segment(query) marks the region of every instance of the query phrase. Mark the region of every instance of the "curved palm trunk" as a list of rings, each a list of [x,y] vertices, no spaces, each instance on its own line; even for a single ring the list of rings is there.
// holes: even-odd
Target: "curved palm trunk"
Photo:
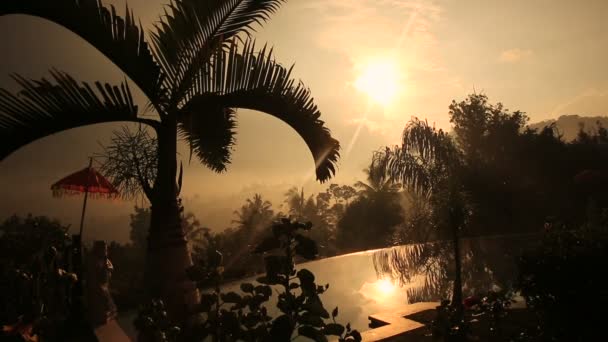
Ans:
[[[185,318],[190,307],[197,303],[198,295],[195,285],[186,276],[186,269],[193,263],[187,246],[187,242],[180,219],[181,209],[178,199],[178,192],[176,182],[177,165],[176,160],[176,147],[177,143],[176,128],[176,122],[163,122],[161,127],[157,129],[158,149],[158,172],[154,187],[154,194],[151,200],[151,220],[148,241],[148,253],[146,264],[145,280],[148,293],[152,298],[161,298],[165,303],[168,313],[173,321],[181,321]]]

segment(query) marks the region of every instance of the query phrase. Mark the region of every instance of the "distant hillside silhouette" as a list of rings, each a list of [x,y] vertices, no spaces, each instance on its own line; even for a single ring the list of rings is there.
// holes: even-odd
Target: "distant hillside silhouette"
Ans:
[[[570,141],[576,138],[576,137],[582,124],[584,129],[589,132],[595,132],[598,120],[603,127],[608,127],[608,116],[590,116],[568,115],[563,115],[556,119],[547,120],[532,124],[529,125],[530,128],[537,129],[541,129],[555,122],[557,128],[565,141]]]

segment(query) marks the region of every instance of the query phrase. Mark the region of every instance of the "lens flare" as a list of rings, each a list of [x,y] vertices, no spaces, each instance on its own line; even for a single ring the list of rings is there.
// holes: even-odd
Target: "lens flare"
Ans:
[[[399,71],[396,63],[389,61],[378,61],[368,63],[354,83],[355,88],[369,97],[373,101],[383,106],[389,105],[397,96],[401,89]]]

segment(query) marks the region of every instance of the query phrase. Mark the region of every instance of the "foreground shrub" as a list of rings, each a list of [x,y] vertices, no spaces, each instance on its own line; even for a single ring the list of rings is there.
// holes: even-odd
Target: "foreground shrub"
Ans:
[[[608,304],[608,289],[606,285],[606,270],[608,270],[608,237],[604,229],[582,229],[575,231],[560,230],[548,232],[538,249],[525,253],[519,261],[519,269],[518,288],[526,300],[528,307],[536,313],[538,318],[538,331],[526,332],[531,339],[565,341],[586,341],[594,340],[605,333],[598,312],[605,309]]]
[[[139,331],[139,341],[202,341],[208,339],[219,341],[289,341],[300,336],[309,338],[315,341],[328,341],[327,336],[337,336],[339,341],[361,341],[361,334],[356,330],[351,329],[350,324],[343,326],[336,321],[339,312],[337,306],[330,314],[323,305],[320,295],[328,289],[329,285],[317,285],[314,274],[306,269],[295,270],[294,258],[299,257],[309,260],[314,259],[319,252],[315,242],[301,233],[312,229],[312,224],[306,224],[286,219],[282,219],[273,225],[270,234],[264,238],[254,251],[264,255],[266,274],[257,279],[257,284],[241,283],[239,293],[233,291],[225,293],[220,288],[224,271],[222,254],[213,248],[209,248],[188,272],[189,277],[195,281],[201,292],[201,300],[189,322],[182,322],[183,331],[169,323],[162,302],[155,301],[152,305],[142,308],[135,323]],[[274,290],[277,294],[277,307],[279,314],[275,317],[271,316],[267,306]]]

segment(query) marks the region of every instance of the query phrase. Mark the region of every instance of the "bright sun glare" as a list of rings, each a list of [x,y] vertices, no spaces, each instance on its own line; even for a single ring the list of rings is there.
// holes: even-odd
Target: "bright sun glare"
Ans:
[[[355,82],[355,88],[368,96],[373,101],[385,107],[393,101],[400,89],[399,78],[399,71],[395,63],[388,61],[378,61],[367,64],[363,69],[361,73]]]
[[[382,279],[377,282],[377,287],[380,293],[384,295],[389,295],[395,290],[395,286],[394,285],[390,280],[386,279]]]

